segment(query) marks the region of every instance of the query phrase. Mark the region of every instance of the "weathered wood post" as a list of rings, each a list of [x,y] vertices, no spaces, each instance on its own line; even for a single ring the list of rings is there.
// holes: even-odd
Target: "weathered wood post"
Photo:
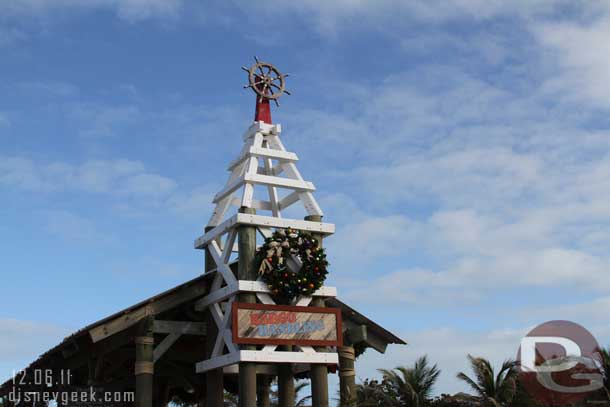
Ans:
[[[328,366],[321,364],[311,364],[311,379],[312,405],[316,407],[329,407],[328,381]],[[312,306],[317,307],[325,307],[324,299],[320,297],[314,297],[311,303]],[[306,221],[317,222],[322,222],[322,216],[318,215],[309,215],[304,218]],[[323,241],[323,235],[319,234],[312,234],[312,236],[318,240],[320,247],[322,247]],[[317,349],[318,352],[328,350],[324,347],[322,347]]]
[[[240,225],[238,229],[238,280],[256,280],[257,274],[254,263],[256,251],[256,227],[248,225]],[[256,375],[256,363],[248,362],[239,364],[239,407],[254,407],[256,404],[257,384]],[[256,296],[254,293],[243,293],[238,296],[240,302],[249,303],[256,303]],[[246,214],[255,214],[256,210],[252,208],[240,208],[239,212]],[[241,349],[250,350],[255,350],[256,346],[246,345]]]
[[[339,361],[340,396],[340,407],[351,407],[355,406],[357,401],[356,394],[355,351],[353,345],[347,345],[338,347]]]
[[[266,375],[258,375],[257,402],[257,407],[270,407],[270,398],[271,378]]]
[[[136,382],[135,407],[153,407],[153,386],[154,364],[153,358],[154,336],[154,318],[149,316],[141,321],[138,327],[137,334],[135,338],[135,349],[136,353],[135,370]]]
[[[278,401],[279,407],[294,407],[295,403],[295,392],[294,377],[291,364],[280,364],[278,368]],[[287,346],[283,349],[287,351],[292,351],[292,346]]]
[[[206,389],[205,393],[207,401],[206,407],[224,407],[224,387],[223,368],[209,370],[205,373]],[[205,351],[206,358],[210,358],[212,354],[218,332],[218,328],[211,313],[208,309],[205,315],[206,328]],[[205,249],[205,271],[208,272],[216,268],[216,264],[208,248]],[[206,233],[213,229],[214,227],[209,226],[204,229]]]

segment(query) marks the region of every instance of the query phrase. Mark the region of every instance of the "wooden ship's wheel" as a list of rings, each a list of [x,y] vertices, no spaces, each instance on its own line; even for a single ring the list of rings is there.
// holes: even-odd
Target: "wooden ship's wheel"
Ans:
[[[282,74],[273,64],[260,61],[255,56],[255,64],[249,68],[243,67],[241,68],[248,73],[249,84],[243,87],[246,88],[251,88],[256,93],[258,98],[272,100],[279,106],[278,100],[283,94],[292,95],[285,87],[285,79],[289,74]]]

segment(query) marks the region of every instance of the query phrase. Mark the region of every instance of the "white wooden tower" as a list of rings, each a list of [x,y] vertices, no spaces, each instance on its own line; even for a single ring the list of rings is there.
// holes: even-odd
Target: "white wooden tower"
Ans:
[[[240,293],[255,293],[258,302],[265,304],[276,304],[267,285],[262,281],[239,280],[231,269],[231,265],[239,255],[236,243],[240,226],[247,225],[255,227],[261,240],[272,235],[274,229],[289,228],[323,236],[333,234],[336,227],[332,224],[284,217],[284,211],[294,205],[301,205],[307,214],[321,217],[323,213],[314,196],[315,187],[312,182],[304,180],[297,167],[298,158],[295,153],[287,151],[281,140],[281,125],[270,123],[270,114],[266,115],[264,104],[274,97],[259,100],[261,106],[257,105],[257,120],[243,134],[243,147],[237,158],[228,165],[230,175],[226,184],[214,197],[215,209],[206,228],[207,233],[195,240],[195,248],[208,250],[215,264],[215,268],[206,272],[214,274],[209,294],[197,302],[196,309],[202,311],[209,309],[218,328],[218,333],[210,359],[199,362],[196,367],[198,374],[223,367],[226,372],[236,371],[238,363],[249,362],[267,364],[268,370],[272,371],[274,363],[290,363],[295,365],[295,371],[306,371],[314,364],[334,365],[338,363],[338,355],[335,347],[319,352],[311,346],[295,346],[292,351],[281,351],[274,345],[259,346],[254,350],[244,350],[232,342],[231,321],[231,306]],[[322,287],[314,293],[313,297],[336,297],[336,289],[332,287]],[[308,306],[314,298],[309,296],[298,296],[292,300],[292,305]],[[298,256],[288,260],[288,267],[296,272],[301,266]],[[243,208],[255,209],[257,214],[243,213]],[[281,86],[283,91],[283,75]]]

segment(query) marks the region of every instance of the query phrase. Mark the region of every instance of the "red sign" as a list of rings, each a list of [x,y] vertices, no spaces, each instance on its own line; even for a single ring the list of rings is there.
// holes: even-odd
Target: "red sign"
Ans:
[[[290,306],[242,303],[233,303],[232,310],[232,326],[233,342],[237,344],[286,345],[318,346],[342,346],[341,310],[332,308]]]

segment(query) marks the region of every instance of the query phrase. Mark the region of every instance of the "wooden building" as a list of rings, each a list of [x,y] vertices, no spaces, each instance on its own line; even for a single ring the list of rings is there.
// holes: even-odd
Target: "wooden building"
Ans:
[[[43,405],[45,400],[24,400],[26,392],[43,394],[93,388],[110,393],[110,399],[98,400],[98,405],[135,405],[139,407],[166,406],[171,400],[190,405],[223,407],[224,391],[239,394],[240,407],[269,406],[270,381],[276,377],[281,407],[294,406],[294,378],[303,377],[311,379],[312,401],[314,407],[329,407],[328,374],[339,374],[342,406],[352,405],[355,392],[355,356],[369,348],[384,353],[388,344],[405,344],[402,340],[339,300],[336,288],[321,286],[310,292],[305,289],[289,298],[281,298],[271,284],[267,284],[257,268],[257,254],[265,242],[273,241],[276,231],[294,231],[310,237],[321,253],[323,240],[334,232],[334,225],[322,222],[323,214],[313,195],[315,185],[304,180],[297,168],[298,155],[286,150],[280,139],[281,127],[271,122],[269,100],[275,100],[269,86],[262,89],[260,84],[282,79],[277,88],[284,91],[284,76],[271,65],[258,62],[249,71],[251,85],[257,92],[256,120],[242,137],[244,144],[240,154],[229,166],[230,178],[214,199],[216,208],[202,236],[195,240],[195,248],[205,250],[205,272],[198,277],[81,329],[41,356],[20,374],[0,386],[0,396],[5,404],[12,407],[16,398],[22,398],[22,405]],[[258,331],[242,326],[253,312],[271,318],[289,316],[293,324],[273,324],[276,330]],[[296,255],[285,252],[287,272],[295,275],[305,262]],[[284,218],[282,212],[300,202],[305,212],[303,219]],[[85,405],[81,400],[66,400],[56,395],[58,404],[73,406]],[[262,189],[267,199],[255,199]],[[313,327],[309,333],[302,327]]]

